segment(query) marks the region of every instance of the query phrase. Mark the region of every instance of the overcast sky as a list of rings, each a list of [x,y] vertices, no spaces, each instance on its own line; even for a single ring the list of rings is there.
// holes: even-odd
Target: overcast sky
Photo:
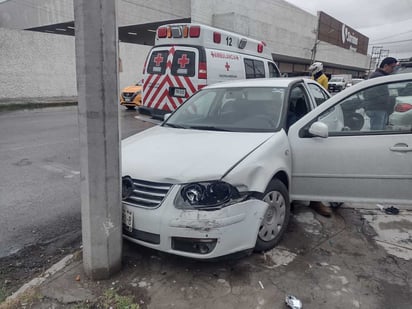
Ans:
[[[389,55],[398,58],[408,58],[412,57],[412,0],[285,0],[296,6],[316,15],[318,11],[323,11],[346,25],[363,34],[369,38],[369,47],[374,46],[382,46],[383,49],[389,49]]]

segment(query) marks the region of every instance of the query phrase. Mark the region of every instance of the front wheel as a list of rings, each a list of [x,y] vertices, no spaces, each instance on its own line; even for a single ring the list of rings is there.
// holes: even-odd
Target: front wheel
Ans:
[[[284,184],[279,179],[273,179],[269,184],[263,195],[263,201],[267,202],[269,206],[260,225],[256,244],[254,250],[258,252],[270,250],[278,244],[286,230],[290,216],[290,206],[288,190]]]

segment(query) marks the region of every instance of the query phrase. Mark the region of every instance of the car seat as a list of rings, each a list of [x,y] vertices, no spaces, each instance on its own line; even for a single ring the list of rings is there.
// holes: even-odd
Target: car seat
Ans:
[[[299,97],[296,101],[294,111],[297,118],[298,119],[299,119],[305,115],[306,113],[307,115],[308,110],[305,99],[303,97]]]

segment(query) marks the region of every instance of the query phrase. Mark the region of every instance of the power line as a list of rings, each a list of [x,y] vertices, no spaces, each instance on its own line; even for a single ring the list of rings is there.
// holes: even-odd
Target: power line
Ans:
[[[374,42],[370,44],[385,44],[400,43],[412,41],[412,39],[408,39],[406,40],[393,41],[387,42]]]
[[[395,36],[399,36],[404,34],[408,34],[412,33],[412,29],[409,30],[401,33],[395,33],[389,36],[383,37],[378,39],[383,40],[384,40],[388,38],[393,38]]]

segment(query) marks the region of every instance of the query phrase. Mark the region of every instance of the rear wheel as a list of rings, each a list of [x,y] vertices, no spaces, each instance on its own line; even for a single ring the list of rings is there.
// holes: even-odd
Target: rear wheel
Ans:
[[[126,106],[128,110],[135,110],[135,107],[133,106]]]
[[[269,184],[263,196],[262,200],[268,203],[268,207],[260,226],[256,243],[254,250],[258,252],[270,250],[278,244],[286,230],[290,216],[290,206],[288,190],[284,184],[279,179],[273,179]]]

